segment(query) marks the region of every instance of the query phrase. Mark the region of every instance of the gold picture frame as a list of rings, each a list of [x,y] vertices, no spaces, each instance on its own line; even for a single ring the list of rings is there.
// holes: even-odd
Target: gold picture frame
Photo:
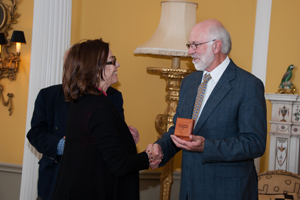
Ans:
[[[7,17],[6,9],[4,4],[0,2],[0,29],[5,25]]]

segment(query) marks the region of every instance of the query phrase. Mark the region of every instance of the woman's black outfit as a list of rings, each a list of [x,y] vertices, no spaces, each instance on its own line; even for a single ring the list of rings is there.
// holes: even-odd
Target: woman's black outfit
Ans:
[[[115,108],[105,95],[95,96],[97,95],[84,95],[71,104],[67,127],[66,140],[64,152],[53,197],[53,200],[96,200],[100,199],[111,200],[139,200],[139,170],[148,169],[149,163],[147,154],[144,152],[137,154],[136,145],[126,123],[120,116]]]

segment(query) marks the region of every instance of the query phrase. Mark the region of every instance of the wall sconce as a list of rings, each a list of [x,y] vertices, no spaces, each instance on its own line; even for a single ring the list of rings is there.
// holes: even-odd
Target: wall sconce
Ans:
[[[12,37],[11,38],[9,42],[7,42],[6,38],[4,33],[0,33],[0,79],[5,78],[7,78],[12,81],[16,79],[16,75],[19,69],[20,56],[21,50],[21,44],[26,44],[25,36],[23,31],[13,31]],[[12,113],[12,101],[13,93],[7,93],[8,99],[7,101],[4,100],[3,93],[3,87],[0,83],[0,94],[2,101],[2,105],[6,106],[10,105],[8,110],[10,116]],[[16,44],[16,55],[13,53],[8,53],[8,49],[11,45],[12,44]],[[4,46],[6,51],[4,51],[4,57],[2,60],[2,47]]]
[[[20,55],[21,47],[21,43],[26,44],[25,37],[23,31],[13,31],[11,39],[7,39],[8,34],[9,36],[9,31],[13,29],[12,25],[18,23],[17,19],[21,16],[18,12],[16,12],[18,0],[10,0],[11,4],[10,5],[2,3],[0,0],[0,80],[3,78],[7,78],[11,81],[16,80],[16,75],[19,69]],[[0,102],[2,99],[2,104],[9,107],[8,111],[10,116],[12,113],[12,101],[13,93],[7,93],[8,99],[9,100],[5,101],[3,95],[3,85],[0,84]],[[10,53],[9,50],[12,44],[16,44],[16,53]]]
[[[2,46],[7,44],[7,42],[4,33],[0,33],[0,79],[4,78],[8,78],[10,80],[15,80],[16,78],[16,73],[18,72],[20,59],[21,44],[26,44],[25,36],[24,35],[23,31],[13,31],[13,33],[10,42],[12,44],[16,44],[16,48],[17,56],[12,53],[5,55],[4,59],[2,59],[1,54],[2,50]]]

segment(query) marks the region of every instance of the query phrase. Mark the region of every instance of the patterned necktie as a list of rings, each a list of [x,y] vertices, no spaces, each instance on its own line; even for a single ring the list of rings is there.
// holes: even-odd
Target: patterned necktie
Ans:
[[[209,74],[205,74],[204,77],[204,81],[199,85],[197,95],[194,106],[192,117],[192,119],[196,120],[198,116],[203,100],[205,93],[206,88],[207,86],[207,82],[211,79],[211,75]]]

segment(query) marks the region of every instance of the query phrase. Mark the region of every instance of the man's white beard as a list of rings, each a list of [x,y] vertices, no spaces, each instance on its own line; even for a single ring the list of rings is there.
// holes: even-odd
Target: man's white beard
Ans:
[[[199,55],[195,53],[192,57],[194,58],[198,58],[200,60],[197,62],[192,61],[197,71],[203,71],[214,61],[215,57],[214,52],[213,54],[212,50],[210,46],[208,49],[207,47],[207,53],[206,51],[205,55],[199,56]]]

